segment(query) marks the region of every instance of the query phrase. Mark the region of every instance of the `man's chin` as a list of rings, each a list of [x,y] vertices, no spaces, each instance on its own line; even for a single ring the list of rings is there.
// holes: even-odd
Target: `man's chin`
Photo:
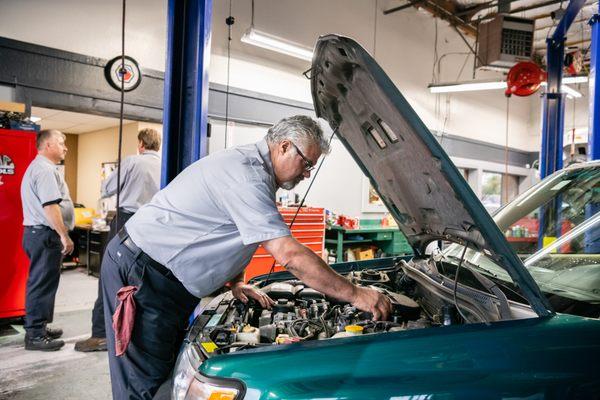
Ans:
[[[284,182],[279,186],[283,189],[286,190],[290,190],[294,188],[297,184],[299,182],[291,181],[286,181],[288,182]]]

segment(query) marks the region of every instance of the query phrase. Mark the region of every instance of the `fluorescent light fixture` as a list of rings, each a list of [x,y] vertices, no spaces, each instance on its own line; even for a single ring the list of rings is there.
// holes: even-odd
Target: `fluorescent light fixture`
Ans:
[[[572,76],[570,77],[563,77],[562,82],[564,84],[571,84],[584,83],[588,82],[588,77],[586,76]]]
[[[570,96],[574,98],[581,98],[582,96],[582,94],[578,91],[566,85],[561,85],[561,91],[567,94],[567,97]]]
[[[506,82],[502,81],[472,81],[474,82],[462,83],[454,83],[435,85],[432,84],[428,86],[431,93],[444,93],[455,92],[478,91],[486,90],[505,89],[506,87]]]
[[[566,93],[568,98],[581,98],[582,94],[578,91],[564,84],[563,85],[561,85],[561,92]],[[542,82],[542,86],[546,87],[547,86],[547,82]],[[564,83],[564,79],[563,78],[563,83]]]
[[[431,93],[444,93],[461,92],[476,91],[493,90],[506,89],[507,85],[506,81],[472,81],[474,82],[460,83],[451,83],[435,85],[431,83],[428,87]],[[582,97],[582,94],[576,90],[566,85],[566,84],[570,84],[587,82],[587,77],[581,76],[569,77],[563,78],[563,84],[561,87],[561,91],[574,98],[578,98]],[[546,87],[546,81],[541,84]]]
[[[312,49],[284,39],[259,31],[252,27],[250,27],[242,37],[241,41],[252,45],[288,55],[308,61],[312,61],[313,53]]]
[[[40,117],[31,116],[29,119],[31,122],[35,123],[39,122],[42,118]]]

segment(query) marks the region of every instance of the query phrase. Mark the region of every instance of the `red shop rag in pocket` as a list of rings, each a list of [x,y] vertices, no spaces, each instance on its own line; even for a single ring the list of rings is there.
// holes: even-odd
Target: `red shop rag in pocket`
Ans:
[[[136,306],[133,295],[139,289],[135,286],[127,286],[121,288],[117,293],[117,298],[120,302],[116,309],[112,319],[113,321],[113,327],[115,334],[115,346],[116,356],[120,356],[125,353],[131,339],[131,335],[133,330],[135,318]]]

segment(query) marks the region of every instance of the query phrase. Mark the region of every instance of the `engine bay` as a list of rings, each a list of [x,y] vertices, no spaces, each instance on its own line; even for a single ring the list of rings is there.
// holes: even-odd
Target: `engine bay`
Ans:
[[[410,278],[399,265],[385,269],[352,271],[344,276],[353,283],[378,290],[387,295],[392,304],[392,313],[387,321],[373,321],[372,314],[359,310],[352,305],[326,296],[296,279],[285,280],[259,285],[262,290],[276,302],[270,309],[265,309],[257,302],[251,300],[246,304],[234,298],[230,291],[218,296],[202,311],[193,327],[195,340],[201,345],[207,355],[224,354],[244,349],[316,340],[326,340],[352,336],[399,331],[465,323],[454,303],[444,300],[430,291],[424,290],[421,284]]]

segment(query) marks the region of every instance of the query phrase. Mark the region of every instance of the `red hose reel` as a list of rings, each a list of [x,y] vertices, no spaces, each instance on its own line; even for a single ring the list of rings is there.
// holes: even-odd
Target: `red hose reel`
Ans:
[[[536,92],[547,78],[547,74],[536,64],[530,61],[525,61],[518,63],[511,68],[507,76],[507,89],[505,90],[505,94],[508,98],[513,94],[520,96],[528,96]]]

